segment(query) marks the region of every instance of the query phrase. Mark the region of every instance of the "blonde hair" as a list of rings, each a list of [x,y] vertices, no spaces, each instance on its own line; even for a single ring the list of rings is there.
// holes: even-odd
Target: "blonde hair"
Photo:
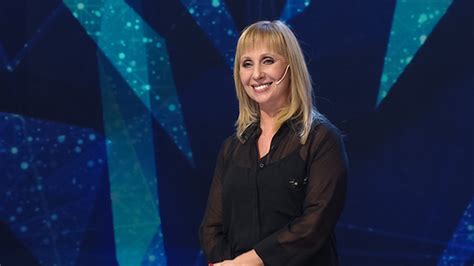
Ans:
[[[282,21],[260,21],[253,24],[244,29],[238,41],[236,51],[234,65],[234,80],[237,96],[239,103],[239,115],[235,124],[238,138],[243,142],[242,135],[247,128],[254,123],[259,120],[259,109],[258,104],[249,97],[245,91],[240,79],[240,60],[242,53],[259,45],[265,44],[271,49],[285,58],[290,66],[289,73],[291,78],[290,82],[289,105],[284,107],[279,111],[275,125],[278,130],[285,121],[292,119],[295,122],[298,135],[302,144],[306,142],[314,120],[322,117],[313,105],[313,92],[311,80],[301,48],[293,32]]]

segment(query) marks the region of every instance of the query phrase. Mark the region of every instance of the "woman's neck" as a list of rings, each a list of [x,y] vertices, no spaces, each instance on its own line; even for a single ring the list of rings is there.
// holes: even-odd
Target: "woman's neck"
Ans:
[[[262,130],[262,134],[268,136],[268,135],[272,136],[276,133],[275,126],[277,119],[278,115],[278,111],[269,112],[264,110],[260,110],[260,127]]]

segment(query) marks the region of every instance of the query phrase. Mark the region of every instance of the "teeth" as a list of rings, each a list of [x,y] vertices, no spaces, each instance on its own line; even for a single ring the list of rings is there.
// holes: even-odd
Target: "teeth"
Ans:
[[[261,85],[255,86],[254,87],[255,90],[260,91],[265,89],[271,85],[271,81],[270,83],[266,83]]]

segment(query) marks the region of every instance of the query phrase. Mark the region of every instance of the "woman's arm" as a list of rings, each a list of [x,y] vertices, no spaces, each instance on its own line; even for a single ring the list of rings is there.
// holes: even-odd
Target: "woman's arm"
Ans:
[[[219,153],[209,194],[207,205],[202,223],[201,224],[199,232],[201,245],[204,252],[209,262],[221,262],[227,259],[230,259],[230,249],[225,235],[223,231],[222,195],[222,179],[225,157],[224,159],[225,149],[225,142]]]

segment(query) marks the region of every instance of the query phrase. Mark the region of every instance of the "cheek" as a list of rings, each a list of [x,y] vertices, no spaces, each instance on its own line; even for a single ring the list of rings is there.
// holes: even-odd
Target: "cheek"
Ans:
[[[247,84],[249,80],[250,76],[248,72],[249,71],[246,71],[240,70],[239,74],[240,76],[240,80],[241,82],[244,86],[247,85]]]

